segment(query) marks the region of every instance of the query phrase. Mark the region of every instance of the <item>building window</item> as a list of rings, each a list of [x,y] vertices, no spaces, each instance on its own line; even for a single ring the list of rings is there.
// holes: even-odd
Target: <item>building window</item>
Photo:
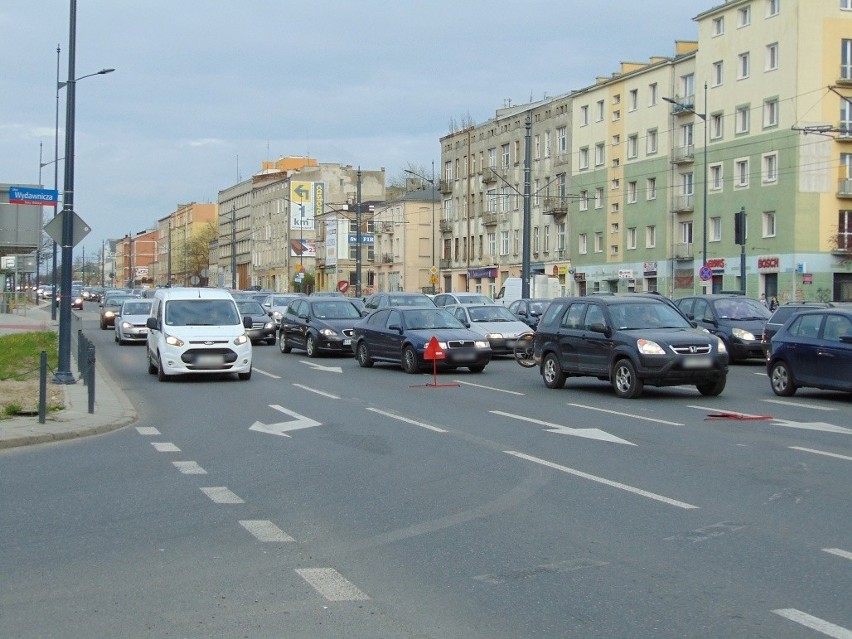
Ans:
[[[444,174],[445,180],[449,182],[453,180],[453,166],[452,161],[445,162],[445,167]]]
[[[557,225],[557,249],[560,253],[564,251],[565,247],[565,240],[567,224],[563,222]]]
[[[595,191],[595,209],[600,209],[603,205],[603,187],[598,187]]]
[[[587,126],[589,122],[589,113],[588,109],[589,109],[588,105],[584,105],[580,107],[580,126]]]
[[[735,117],[735,132],[738,134],[744,134],[749,132],[749,121],[750,109],[748,105],[742,106],[736,108]]]
[[[488,248],[488,255],[492,257],[496,255],[497,247],[496,237],[496,233],[492,232],[487,234]]]
[[[517,256],[520,252],[520,229],[513,229],[512,233],[513,237],[513,254]]]
[[[723,165],[721,164],[710,165],[710,177],[709,186],[710,190],[717,192],[721,192],[723,188]]]
[[[724,133],[724,121],[723,114],[719,113],[711,114],[710,119],[710,136],[711,140],[721,140]]]
[[[656,227],[652,225],[646,227],[646,248],[655,248],[656,244]]]
[[[545,226],[543,236],[543,251],[548,254],[550,250],[550,226]]]
[[[693,221],[680,222],[680,232],[681,242],[685,244],[693,244]]]
[[[619,253],[619,246],[617,245],[611,245],[610,248],[610,255],[613,256],[617,256]]]
[[[763,127],[768,128],[777,127],[779,118],[779,102],[777,98],[773,98],[764,102]]]
[[[766,45],[766,51],[765,70],[768,71],[777,70],[779,65],[778,48],[778,43],[777,42]]]
[[[637,231],[636,227],[631,227],[627,229],[626,244],[628,250],[636,249],[637,239]]]
[[[711,217],[709,223],[709,241],[716,242],[721,241],[721,231],[722,225],[720,217]]]
[[[656,154],[658,149],[658,134],[657,129],[650,129],[647,131],[646,144],[646,154],[649,155]]]
[[[767,184],[776,183],[778,176],[778,159],[777,152],[763,155],[763,164],[762,183]]]
[[[737,78],[741,80],[749,77],[750,73],[750,56],[749,52],[745,52],[738,55],[738,74]]]
[[[843,10],[852,10],[852,0],[840,0],[840,8]]]
[[[734,164],[735,168],[735,186],[741,188],[746,188],[749,184],[749,163],[748,159],[744,159],[740,160],[736,160]]]
[[[610,224],[610,234],[617,234],[619,231],[619,224],[616,222]]]
[[[627,141],[627,159],[635,159],[638,155],[638,134],[633,134],[628,136]]]
[[[501,149],[502,165],[502,169],[508,169],[510,164],[510,145],[507,143],[502,145]]]
[[[603,232],[596,232],[594,235],[594,252],[599,253],[603,252]]]
[[[610,206],[610,211],[613,215],[618,213],[620,208],[618,202],[612,202]]]
[[[541,142],[540,135],[534,135],[534,141],[533,145],[534,149],[534,156],[533,156],[535,160],[539,160],[541,157]]]
[[[611,190],[615,191],[620,189],[620,179],[616,178],[615,178],[611,180]]]
[[[722,85],[723,81],[723,61],[718,61],[713,63],[712,68],[712,86],[718,86]]]
[[[681,195],[689,196],[694,194],[694,175],[692,172],[689,172],[681,174]]]
[[[628,186],[627,199],[628,203],[635,203],[637,200],[637,181],[629,181]]]
[[[695,75],[691,73],[680,77],[681,85],[681,95],[686,101],[691,102],[695,94]]]
[[[836,246],[837,249],[846,250],[852,249],[852,211],[848,210],[839,210],[838,225],[838,232]]]
[[[767,18],[775,16],[779,14],[780,8],[780,0],[767,0],[767,11],[766,16]]]
[[[847,99],[841,99],[840,118],[840,135],[844,137],[849,137],[852,133],[852,106]]]
[[[589,206],[589,202],[588,191],[582,190],[580,192],[579,207],[580,211],[587,211]]]
[[[501,232],[501,239],[500,255],[505,256],[509,255],[509,232],[510,231],[506,230]]]
[[[655,200],[657,196],[656,183],[656,178],[646,178],[646,200]]]
[[[712,23],[713,36],[719,36],[724,34],[724,16],[721,16],[714,19]]]
[[[604,117],[604,100],[599,100],[596,104],[596,121],[603,121]]]
[[[589,147],[583,147],[579,149],[578,162],[578,170],[585,170],[589,168]]]
[[[540,249],[540,228],[537,226],[532,229],[532,249],[535,254],[538,254]]]
[[[620,120],[620,110],[613,110],[612,115],[612,121],[616,121]]]
[[[557,129],[557,146],[559,155],[565,155],[568,151],[567,126],[562,126]]]
[[[844,80],[852,80],[852,39],[843,39],[841,42],[841,78]],[[852,0],[848,1],[852,4]]]
[[[581,254],[587,254],[588,250],[587,234],[583,233],[578,235],[578,252]]]
[[[658,83],[652,83],[648,85],[649,91],[649,106],[653,106],[657,104],[658,98]]]
[[[751,21],[751,8],[749,4],[737,10],[737,21],[738,29],[749,25]]]
[[[638,109],[638,89],[633,89],[629,91],[629,95],[628,110],[630,111],[634,111]]]
[[[768,211],[763,213],[762,218],[762,230],[764,238],[772,237],[776,237],[776,213],[773,211]]]
[[[488,155],[489,167],[493,169],[497,169],[497,153],[496,146],[492,148],[488,149]]]
[[[602,166],[605,161],[605,143],[599,143],[595,145],[595,166]]]
[[[551,138],[550,131],[545,131],[544,136],[544,157],[548,159],[551,155]]]

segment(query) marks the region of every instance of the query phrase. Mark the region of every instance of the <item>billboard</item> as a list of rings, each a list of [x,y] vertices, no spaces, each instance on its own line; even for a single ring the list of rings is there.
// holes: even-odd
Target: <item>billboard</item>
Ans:
[[[0,248],[30,248],[34,249],[38,246],[42,228],[42,210],[41,206],[18,205],[0,202]]]
[[[302,230],[315,231],[315,217],[322,214],[324,206],[325,184],[321,182],[312,182],[291,180],[289,197],[290,203],[290,230]]]

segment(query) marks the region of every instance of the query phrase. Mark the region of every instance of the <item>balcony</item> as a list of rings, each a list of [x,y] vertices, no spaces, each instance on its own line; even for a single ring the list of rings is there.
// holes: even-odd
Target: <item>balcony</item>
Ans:
[[[676,96],[671,100],[672,104],[671,112],[673,115],[682,116],[680,115],[689,116],[694,115],[695,112],[694,107],[695,94],[687,96]],[[665,99],[669,102],[668,98]]]
[[[838,130],[838,135],[837,139],[841,141],[848,141],[852,140],[852,122],[848,121],[844,121],[839,123]]]
[[[393,263],[394,259],[393,254],[389,253],[386,253],[382,254],[382,262],[385,263]]]
[[[440,259],[439,264],[440,269],[450,269],[451,267],[451,260],[449,259],[444,258]]]
[[[448,220],[440,220],[439,225],[440,231],[443,233],[451,233],[453,230],[453,225],[452,221]]]
[[[682,164],[694,162],[694,145],[683,145],[673,149],[672,154],[672,164]]]
[[[498,178],[496,173],[494,169],[489,167],[483,168],[482,177],[482,181],[487,184],[497,182]]]
[[[483,225],[488,226],[492,226],[498,224],[499,220],[499,213],[492,211],[486,211],[482,213],[482,221]]]
[[[382,227],[382,232],[386,234],[393,234],[394,232],[394,227],[393,223],[384,223]]]
[[[439,189],[442,194],[448,194],[452,193],[453,189],[452,182],[443,179],[439,181]]]
[[[693,243],[676,243],[674,249],[674,259],[681,261],[689,261],[694,259],[693,250]]]
[[[847,256],[852,256],[852,230],[848,233],[838,233],[834,238],[834,244],[831,250],[832,255]]]
[[[674,197],[672,205],[672,212],[677,213],[686,213],[694,211],[694,195],[679,195]]]
[[[565,197],[544,197],[542,214],[547,215],[551,215],[558,219],[565,216],[568,212],[569,208],[569,200]]]
[[[838,181],[837,198],[852,198],[852,179],[842,179]]]

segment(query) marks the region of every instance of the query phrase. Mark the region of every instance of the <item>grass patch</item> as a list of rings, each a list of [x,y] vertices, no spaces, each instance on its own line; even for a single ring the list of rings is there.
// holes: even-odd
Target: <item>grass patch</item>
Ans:
[[[48,356],[48,382],[52,375],[51,373],[58,365],[58,334],[53,331],[35,331],[0,336],[0,420],[20,414],[34,414],[38,412],[40,354],[44,350]],[[64,390],[48,383],[47,407],[50,412],[64,407]]]

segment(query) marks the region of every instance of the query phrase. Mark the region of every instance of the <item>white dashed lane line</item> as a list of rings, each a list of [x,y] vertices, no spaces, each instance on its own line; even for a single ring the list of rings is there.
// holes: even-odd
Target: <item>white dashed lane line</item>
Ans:
[[[159,435],[160,431],[154,427],[136,427],[137,432],[141,435],[148,436],[152,436]]]
[[[837,548],[824,548],[823,551],[827,553],[835,555],[846,559],[852,561],[852,552],[847,551]]]
[[[420,427],[440,433],[446,433],[446,430],[421,422],[374,408],[367,408],[366,410],[400,421]]]
[[[834,453],[812,449],[804,447],[794,446],[788,447],[793,450],[797,450],[830,457],[850,461],[852,461],[852,457]]]
[[[343,577],[340,573],[331,568],[313,568],[311,569],[296,569],[296,573],[300,576],[328,601],[338,602],[343,601],[360,601],[369,600],[368,596]]]
[[[294,542],[295,540],[284,532],[272,522],[267,520],[240,520],[239,523],[258,540],[262,542]]]
[[[800,402],[794,402],[789,400],[767,399],[763,399],[764,402],[776,404],[784,406],[805,408],[813,410],[826,411],[837,411],[837,408]]]
[[[231,491],[226,487],[201,487],[200,490],[206,494],[213,502],[223,504],[238,504],[245,503],[244,500]]]
[[[641,416],[634,414],[621,412],[585,405],[573,403],[567,403],[567,405],[588,410],[594,411],[641,420],[673,426],[684,426],[684,424],[655,418]]]
[[[196,461],[176,461],[172,464],[183,474],[207,474],[207,471],[202,468]]]
[[[151,445],[159,452],[180,452],[180,448],[172,443],[168,442],[152,442]]]
[[[771,611],[774,613],[801,625],[816,631],[828,637],[835,639],[852,639],[852,631],[793,608],[786,609],[778,609]]]

